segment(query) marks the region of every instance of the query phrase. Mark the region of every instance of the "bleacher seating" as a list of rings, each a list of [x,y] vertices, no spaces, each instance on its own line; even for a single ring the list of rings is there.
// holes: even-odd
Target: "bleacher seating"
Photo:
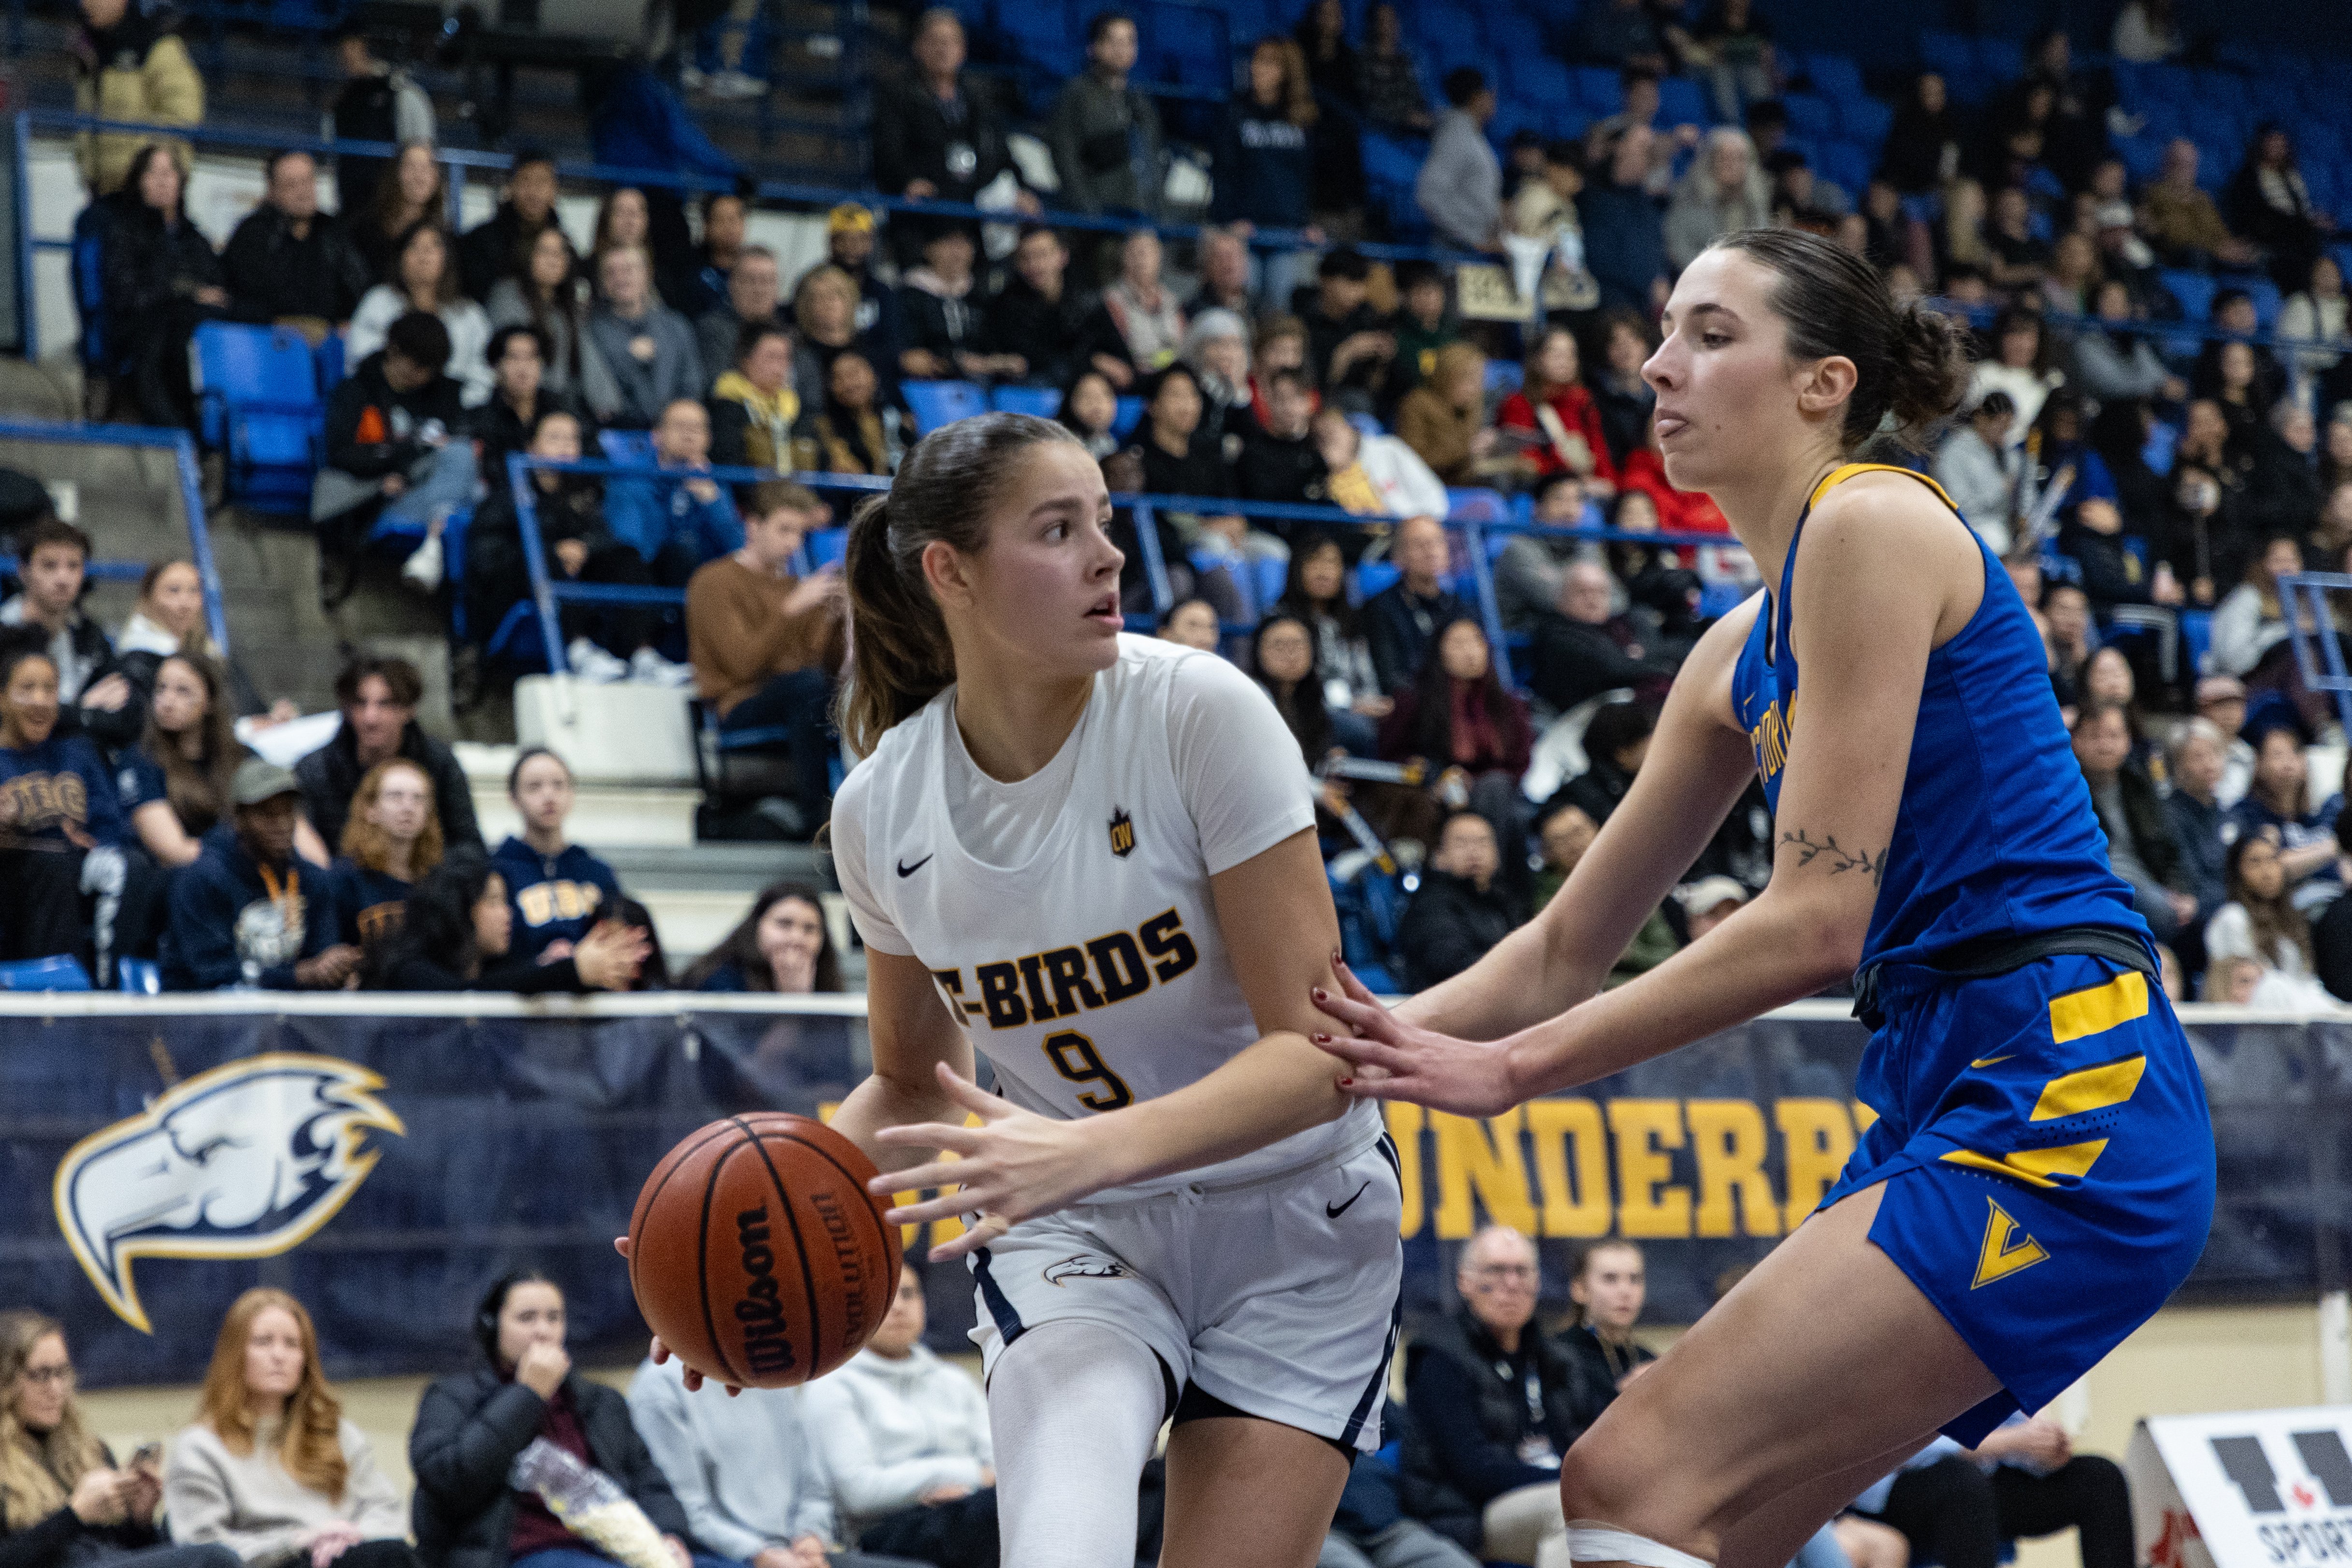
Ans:
[[[990,405],[987,392],[973,382],[955,381],[908,381],[900,384],[900,390],[913,415],[918,432],[925,434],[945,424],[988,411]]]
[[[208,321],[196,329],[191,346],[191,380],[199,400],[201,438],[206,448],[224,455],[225,496],[256,511],[307,515],[313,476],[322,459],[324,402],[318,360],[301,335],[288,329]]]

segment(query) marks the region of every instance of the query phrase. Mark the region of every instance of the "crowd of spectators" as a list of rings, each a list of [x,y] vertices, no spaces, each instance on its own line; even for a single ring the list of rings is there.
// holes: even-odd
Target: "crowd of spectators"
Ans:
[[[927,1348],[926,1269],[910,1256],[882,1323],[845,1366],[801,1389],[688,1389],[681,1363],[643,1361],[621,1388],[582,1374],[571,1359],[563,1289],[537,1270],[513,1269],[488,1286],[468,1324],[475,1364],[425,1388],[406,1437],[413,1487],[404,1499],[324,1374],[313,1320],[297,1297],[269,1286],[246,1291],[225,1313],[192,1424],[121,1460],[89,1430],[63,1326],[32,1311],[0,1312],[0,1561],[18,1568],[598,1568],[646,1560],[580,1510],[554,1506],[568,1469],[598,1472],[675,1568],[994,1568],[999,1560],[995,1458],[985,1397],[975,1375]],[[1357,1455],[1318,1568],[1473,1568],[1484,1559],[1564,1568],[1567,1558],[1558,1473],[1566,1450],[1656,1358],[1636,1335],[1646,1297],[1640,1245],[1609,1239],[1584,1249],[1568,1283],[1568,1320],[1548,1327],[1538,1249],[1525,1234],[1492,1224],[1460,1247],[1449,1308],[1412,1334],[1381,1452]],[[2124,1568],[2133,1547],[2128,1497],[2117,1466],[2074,1450],[2054,1421],[2018,1417],[1969,1452],[1942,1441],[1864,1492],[1799,1563],[1901,1567],[1906,1557],[1991,1568],[2007,1541],[2079,1527],[2084,1568]],[[1139,1507],[1138,1561],[1159,1558],[1160,1509]],[[1156,1461],[1141,1481],[1147,1497],[1161,1485]]]

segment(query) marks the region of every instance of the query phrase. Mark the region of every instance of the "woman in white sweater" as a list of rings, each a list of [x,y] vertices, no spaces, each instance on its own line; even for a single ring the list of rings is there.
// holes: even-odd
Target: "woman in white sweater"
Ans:
[[[251,1568],[419,1568],[407,1539],[407,1510],[394,1487],[375,1465],[369,1443],[357,1426],[346,1419],[320,1367],[312,1322],[303,1306],[283,1291],[260,1287],[239,1296],[224,1321],[203,1389],[197,1421],[174,1437],[163,1474],[164,1500],[173,1538],[182,1542],[226,1544]]]
[[[910,1261],[902,1272],[892,1307],[865,1348],[842,1369],[805,1386],[803,1413],[808,1429],[818,1436],[845,1535],[864,1551],[945,1564],[971,1561],[995,1542],[997,1530],[992,1444],[986,1399],[975,1379],[921,1345],[927,1318],[920,1270]]]
[[[458,293],[457,270],[446,231],[432,217],[413,224],[398,238],[390,277],[367,292],[352,313],[346,340],[346,361],[353,366],[383,348],[392,322],[413,310],[437,316],[448,332],[452,348],[445,372],[461,385],[463,403],[470,409],[487,402],[496,385],[487,357],[491,324],[481,306]]]

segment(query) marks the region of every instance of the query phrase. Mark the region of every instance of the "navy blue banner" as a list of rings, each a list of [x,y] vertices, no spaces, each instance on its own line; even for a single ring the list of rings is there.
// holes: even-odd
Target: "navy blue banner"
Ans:
[[[238,1292],[259,1282],[292,1291],[317,1317],[326,1363],[337,1376],[433,1372],[464,1364],[473,1303],[499,1272],[528,1264],[565,1285],[576,1355],[617,1362],[641,1351],[645,1333],[612,1247],[649,1168],[685,1133],[724,1113],[762,1107],[826,1116],[864,1072],[862,1024],[853,1017],[650,1009],[650,1000],[551,1009],[496,1002],[407,1017],[368,1012],[347,1001],[289,1004],[284,1014],[91,998],[80,1016],[40,1017],[12,1002],[0,1024],[0,1305],[34,1307],[63,1319],[90,1385],[186,1382],[202,1375],[222,1313]],[[1825,1009],[1802,1009],[1738,1030],[1575,1094],[1547,1098],[1486,1122],[1391,1107],[1404,1167],[1409,1307],[1428,1312],[1449,1295],[1454,1250],[1481,1222],[1497,1218],[1540,1239],[1548,1303],[1561,1307],[1576,1252],[1601,1237],[1631,1237],[1648,1249],[1651,1320],[1688,1322],[1712,1302],[1724,1272],[1757,1260],[1809,1213],[1868,1120],[1850,1093],[1864,1033]],[[2204,1300],[2305,1299],[2344,1283],[2352,1034],[2340,1025],[2191,1021],[2221,1149],[2221,1203],[2205,1260],[2184,1293]],[[949,1347],[972,1321],[961,1268],[936,1269],[929,1281],[934,1341]]]

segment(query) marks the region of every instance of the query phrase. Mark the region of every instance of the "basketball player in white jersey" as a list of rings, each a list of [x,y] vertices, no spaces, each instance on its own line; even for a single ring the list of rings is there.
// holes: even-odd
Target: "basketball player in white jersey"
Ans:
[[[873,1071],[831,1124],[878,1159],[881,1194],[958,1184],[961,1191],[891,1212],[894,1222],[980,1216],[932,1257],[967,1256],[974,1277],[996,1451],[1004,1561],[1020,1568],[1125,1568],[1133,1561],[1138,1475],[1170,1416],[1165,1563],[1171,1568],[1306,1568],[1314,1562],[1355,1451],[1372,1448],[1398,1320],[1400,1186],[1377,1109],[1339,1093],[1309,990],[1332,986],[1338,927],[1313,831],[1311,786],[1294,741],[1259,688],[1216,655],[1124,634],[1108,494],[1097,465],[1058,423],[990,413],[932,433],[852,524],[846,561],[856,659],[844,730],[865,758],[838,792],[831,830],[838,875],[867,947]],[[975,1047],[989,1057],[1002,1097],[973,1086]]]

